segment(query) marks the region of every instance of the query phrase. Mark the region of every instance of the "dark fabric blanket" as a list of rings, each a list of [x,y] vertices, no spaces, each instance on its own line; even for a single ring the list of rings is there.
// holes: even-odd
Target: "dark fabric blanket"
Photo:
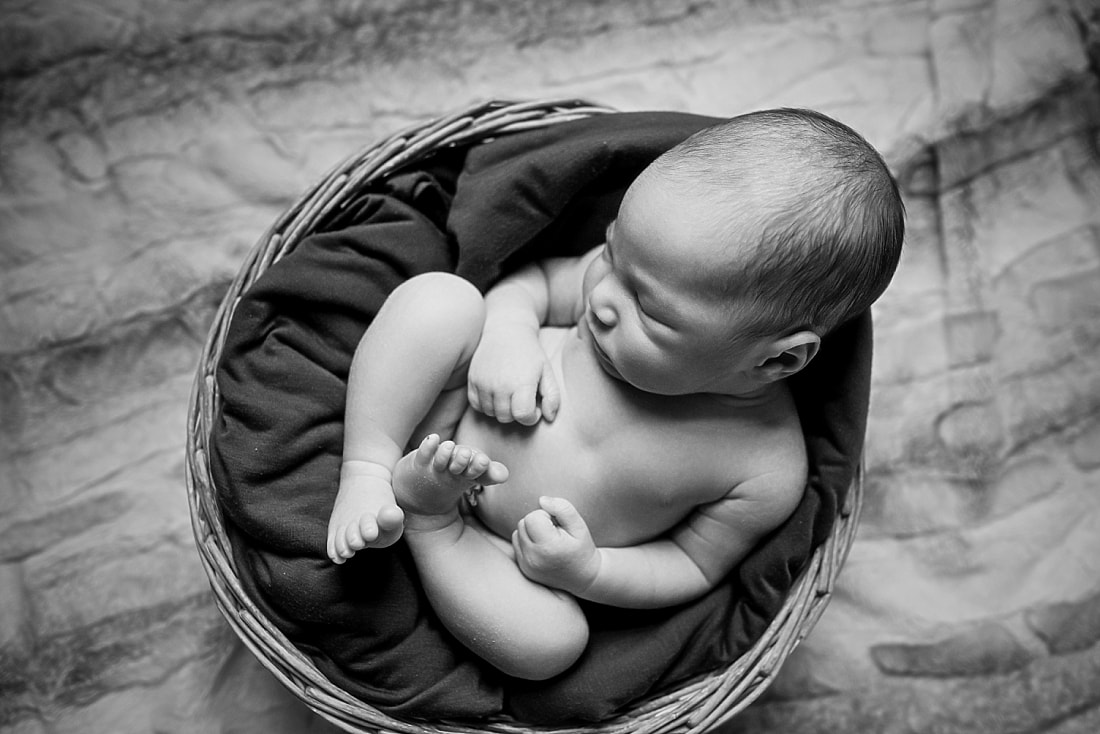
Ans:
[[[447,150],[362,192],[259,278],[241,300],[229,329],[217,378],[223,400],[211,439],[211,461],[242,584],[264,613],[336,683],[374,706],[395,715],[430,718],[478,717],[503,712],[533,723],[600,719],[642,696],[732,660],[760,636],[812,551],[828,534],[861,452],[867,408],[871,340],[869,315],[853,321],[828,338],[819,357],[793,382],[813,466],[808,489],[794,515],[764,542],[715,590],[693,603],[663,610],[627,611],[591,605],[586,607],[593,631],[588,651],[573,668],[551,681],[534,683],[505,678],[457,644],[440,624],[423,596],[405,544],[361,553],[341,567],[325,559],[326,528],[339,477],[346,378],[355,345],[385,297],[399,283],[418,272],[455,271],[485,290],[502,274],[534,258],[579,253],[599,243],[628,183],[657,155],[715,119],[673,113],[621,113],[506,136],[465,150]]]

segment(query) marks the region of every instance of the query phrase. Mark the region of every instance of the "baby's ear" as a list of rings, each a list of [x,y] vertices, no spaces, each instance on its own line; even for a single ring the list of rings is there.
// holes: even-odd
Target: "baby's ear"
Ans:
[[[820,347],[820,337],[812,331],[804,330],[776,339],[768,345],[764,352],[764,358],[755,366],[760,377],[769,382],[779,381],[795,374],[805,368],[816,355]]]

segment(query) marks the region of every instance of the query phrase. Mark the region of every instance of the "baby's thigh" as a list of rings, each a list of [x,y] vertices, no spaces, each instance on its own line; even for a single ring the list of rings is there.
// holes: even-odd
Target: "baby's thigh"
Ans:
[[[445,440],[454,438],[458,425],[469,406],[467,395],[467,385],[464,373],[456,373],[449,384],[441,392],[411,435],[407,449],[410,450],[419,444],[427,435],[435,433]]]
[[[486,527],[477,516],[474,509],[464,498],[460,506],[460,511],[467,526],[484,536],[488,543],[497,548],[500,552],[511,560],[515,561],[515,551],[510,539],[501,537]]]

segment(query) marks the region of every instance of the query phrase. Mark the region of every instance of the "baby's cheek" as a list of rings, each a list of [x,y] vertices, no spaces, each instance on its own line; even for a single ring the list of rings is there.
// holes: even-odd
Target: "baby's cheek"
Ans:
[[[590,262],[585,271],[582,281],[582,297],[586,303],[592,290],[602,277],[606,275],[608,267],[602,257],[597,257]]]
[[[629,369],[635,375],[638,382],[644,384],[644,388],[652,392],[663,393],[677,392],[679,385],[686,373],[692,369],[691,365],[685,364],[669,355],[658,349],[649,349],[641,353],[635,353],[630,361]]]

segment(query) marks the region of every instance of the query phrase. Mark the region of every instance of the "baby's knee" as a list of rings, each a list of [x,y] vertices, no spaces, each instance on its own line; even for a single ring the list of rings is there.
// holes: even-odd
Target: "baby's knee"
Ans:
[[[566,671],[578,660],[587,646],[589,635],[588,624],[578,609],[575,616],[571,615],[555,624],[542,623],[523,644],[523,650],[505,665],[501,666],[504,672],[513,677],[530,680],[546,680]]]
[[[483,297],[479,290],[469,281],[453,273],[437,271],[418,274],[409,278],[395,288],[389,298],[413,298],[420,301],[452,305],[478,310],[483,307]]]
[[[408,315],[429,325],[451,330],[470,331],[479,335],[485,314],[484,297],[474,285],[462,277],[446,272],[428,272],[411,277],[398,286],[390,295],[388,300]]]

